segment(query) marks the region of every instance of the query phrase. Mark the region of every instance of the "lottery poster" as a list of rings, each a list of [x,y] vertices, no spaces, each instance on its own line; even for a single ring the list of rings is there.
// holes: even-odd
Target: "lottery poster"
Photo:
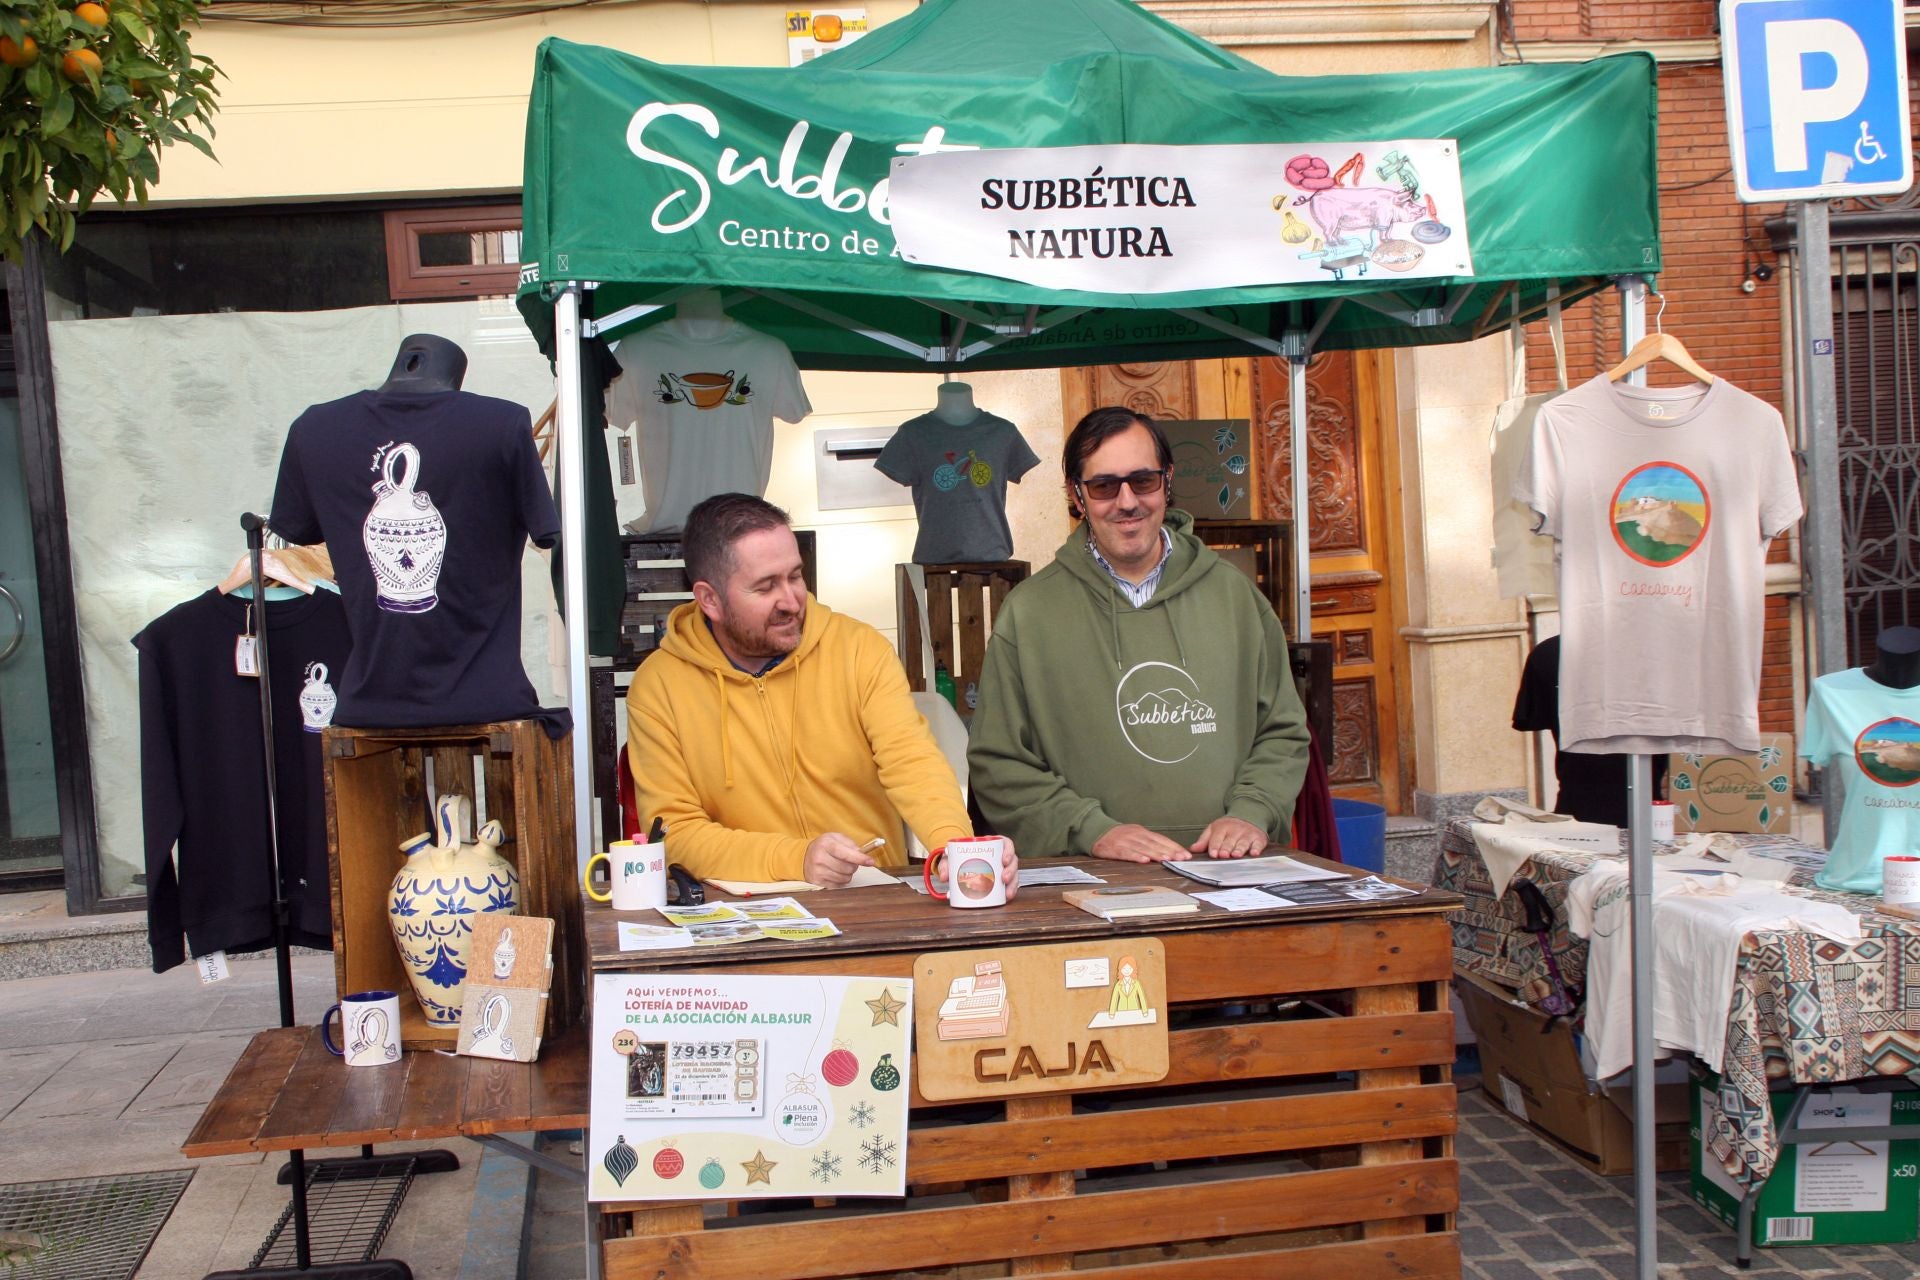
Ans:
[[[912,1005],[912,982],[894,978],[615,974],[594,978],[589,1149],[589,1199],[595,1201],[904,1195]]]

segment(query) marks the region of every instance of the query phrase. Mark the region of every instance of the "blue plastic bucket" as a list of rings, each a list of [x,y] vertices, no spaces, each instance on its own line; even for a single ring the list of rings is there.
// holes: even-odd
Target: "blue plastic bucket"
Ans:
[[[1374,873],[1384,872],[1386,810],[1380,805],[1335,797],[1331,802],[1340,841],[1342,859],[1345,864]]]

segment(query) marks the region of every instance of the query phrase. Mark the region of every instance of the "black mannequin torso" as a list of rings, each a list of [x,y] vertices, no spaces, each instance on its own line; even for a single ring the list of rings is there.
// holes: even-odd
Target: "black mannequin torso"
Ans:
[[[460,390],[468,364],[466,354],[457,344],[436,335],[415,333],[403,339],[388,377],[379,390],[386,392],[422,393]]]
[[[1864,669],[1867,676],[1879,684],[1894,689],[1908,689],[1920,686],[1920,627],[1893,627],[1880,632],[1876,639],[1876,661]]]

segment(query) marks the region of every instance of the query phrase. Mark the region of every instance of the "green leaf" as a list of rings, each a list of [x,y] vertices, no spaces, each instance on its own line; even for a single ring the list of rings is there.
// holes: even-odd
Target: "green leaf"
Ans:
[[[72,121],[75,107],[73,96],[69,93],[62,90],[45,106],[42,117],[42,130],[47,136],[56,135],[64,131]]]
[[[210,143],[203,138],[193,133],[181,132],[178,137],[178,141],[183,141],[194,147],[210,159],[216,159]],[[157,174],[154,180],[157,180]]]
[[[23,80],[30,94],[43,101],[51,92],[53,88],[52,75],[48,69],[46,60],[44,57],[27,67],[23,76]]]
[[[150,29],[131,9],[121,8],[114,8],[112,18],[113,23],[118,26],[142,44],[152,43],[153,37]]]

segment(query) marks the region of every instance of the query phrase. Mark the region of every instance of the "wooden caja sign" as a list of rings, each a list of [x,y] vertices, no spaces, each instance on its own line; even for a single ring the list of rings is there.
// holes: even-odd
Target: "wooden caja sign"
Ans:
[[[916,1078],[920,1094],[931,1101],[1063,1092],[1162,1080],[1168,1071],[1165,951],[1157,937],[1127,936],[1073,943],[930,953],[915,958]]]

